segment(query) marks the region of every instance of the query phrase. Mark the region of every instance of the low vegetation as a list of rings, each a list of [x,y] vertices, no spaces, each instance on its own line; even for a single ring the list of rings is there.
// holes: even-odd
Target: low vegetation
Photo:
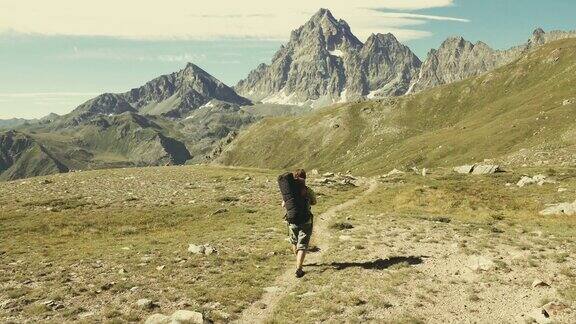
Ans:
[[[153,312],[170,313],[179,308],[200,311],[210,320],[232,320],[247,306],[259,298],[263,289],[280,273],[291,259],[276,184],[277,172],[251,169],[232,169],[198,166],[106,170],[75,173],[1,183],[0,188],[0,278],[0,322],[58,322],[67,321],[142,321]],[[319,212],[355,194],[359,189],[354,187],[330,188],[317,188],[319,198]],[[218,252],[211,255],[196,255],[187,250],[189,244],[210,244]],[[153,305],[144,310],[135,303],[144,298],[153,301]]]
[[[298,166],[316,167],[345,172],[349,170],[356,174],[370,175],[379,174],[395,168],[404,169],[412,167],[448,167],[494,159],[501,164],[514,166],[574,164],[574,112],[576,100],[573,85],[576,77],[576,38],[550,43],[506,66],[483,75],[452,84],[438,87],[413,95],[381,100],[367,101],[331,106],[303,116],[265,119],[241,134],[222,154],[220,160],[223,164],[275,168]]]

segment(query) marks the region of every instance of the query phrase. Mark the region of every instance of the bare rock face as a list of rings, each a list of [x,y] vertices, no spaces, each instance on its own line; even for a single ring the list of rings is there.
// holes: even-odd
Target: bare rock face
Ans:
[[[260,100],[267,103],[275,103],[320,106],[339,101],[348,101],[364,97],[370,94],[374,96],[380,93],[384,95],[405,93],[412,77],[416,75],[421,62],[407,47],[398,42],[393,35],[374,34],[363,44],[353,34],[349,26],[345,21],[335,19],[329,10],[321,9],[304,25],[292,32],[290,41],[275,54],[270,65],[262,64],[249,74],[247,78],[239,82],[235,88],[241,94],[254,100]]]
[[[429,88],[458,81],[492,70],[513,60],[516,56],[504,51],[498,51],[481,42],[474,44],[460,37],[452,37],[445,40],[438,49],[434,49],[429,52],[427,60],[424,62],[417,78],[413,83],[409,92],[417,92]]]
[[[460,37],[451,37],[444,41],[438,49],[434,49],[429,52],[427,58],[423,64],[418,76],[413,80],[408,93],[417,92],[433,87],[463,80],[489,71],[509,63],[517,59],[529,51],[549,42],[566,38],[576,37],[576,31],[554,31],[547,33],[540,28],[534,31],[530,39],[525,44],[511,48],[507,50],[496,50],[491,48],[483,42],[478,42],[474,44]]]

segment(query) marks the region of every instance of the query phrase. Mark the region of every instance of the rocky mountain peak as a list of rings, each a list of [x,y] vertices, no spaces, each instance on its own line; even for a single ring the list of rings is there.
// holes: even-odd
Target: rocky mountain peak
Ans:
[[[251,72],[247,78],[239,82],[235,89],[241,94],[253,99],[269,103],[296,104],[310,104],[314,106],[321,106],[337,102],[357,99],[379,90],[384,95],[406,92],[410,77],[417,72],[420,62],[410,49],[402,44],[391,34],[375,34],[364,44],[353,34],[348,24],[343,20],[335,18],[328,9],[320,9],[303,25],[292,32],[290,41],[275,54],[270,65],[261,65]]]
[[[540,45],[544,44],[546,40],[545,39],[546,32],[541,28],[536,28],[533,32],[529,42],[532,45]]]
[[[361,42],[352,33],[348,24],[343,20],[337,20],[328,9],[320,9],[317,13],[312,16],[304,25],[292,32],[290,43],[302,44],[309,45],[310,42],[318,41],[322,42],[322,45],[329,51],[333,51],[341,46],[354,48],[361,47]]]

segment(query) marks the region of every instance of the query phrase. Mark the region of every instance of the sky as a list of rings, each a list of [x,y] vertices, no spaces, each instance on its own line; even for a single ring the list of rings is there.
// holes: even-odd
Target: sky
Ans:
[[[206,1],[172,0],[157,1],[115,0],[0,0],[0,118],[38,118],[53,112],[61,114],[69,112],[86,100],[104,92],[125,92],[160,75],[180,70],[189,62],[195,63],[225,83],[232,86],[260,63],[268,63],[278,48],[289,39],[290,32],[306,22],[320,8],[329,8],[336,17],[347,21],[355,35],[364,40],[372,33],[393,33],[423,60],[430,49],[438,47],[447,36],[460,35],[473,42],[481,40],[495,48],[503,49],[525,42],[535,28],[570,30],[576,29],[573,14],[576,10],[576,0],[417,0],[300,0],[280,1],[258,0],[214,0]]]

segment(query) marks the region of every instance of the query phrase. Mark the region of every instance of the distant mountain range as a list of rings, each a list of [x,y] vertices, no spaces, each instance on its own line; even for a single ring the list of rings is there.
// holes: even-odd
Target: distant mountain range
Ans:
[[[289,42],[281,47],[273,57],[270,64],[261,64],[232,89],[191,62],[178,72],[161,76],[125,93],[106,93],[85,102],[68,114],[61,116],[51,114],[39,120],[0,120],[0,129],[16,129],[0,134],[0,179],[6,180],[57,172],[114,167],[194,163],[207,161],[216,158],[226,145],[234,140],[240,130],[267,116],[302,114],[312,109],[337,103],[405,95],[479,75],[514,61],[538,47],[551,41],[576,36],[576,32],[545,32],[538,28],[526,43],[507,50],[495,50],[481,42],[473,44],[460,37],[450,37],[437,49],[431,50],[424,62],[391,34],[373,34],[363,44],[353,33],[345,21],[336,19],[328,9],[321,9],[305,24],[292,32]]]
[[[349,26],[345,21],[335,19],[329,10],[321,9],[303,26],[292,32],[289,42],[274,55],[271,64],[261,64],[234,87],[242,95],[253,100],[271,103],[320,106],[366,98],[368,99],[395,96],[421,91],[432,87],[457,81],[481,74],[511,62],[533,48],[551,41],[566,38],[576,37],[576,31],[569,32],[555,31],[547,34],[541,29],[535,30],[532,37],[526,44],[502,51],[493,49],[481,42],[473,44],[460,37],[449,37],[439,48],[430,51],[425,61],[421,62],[409,48],[401,43],[391,34],[373,34],[363,44],[354,36]]]

